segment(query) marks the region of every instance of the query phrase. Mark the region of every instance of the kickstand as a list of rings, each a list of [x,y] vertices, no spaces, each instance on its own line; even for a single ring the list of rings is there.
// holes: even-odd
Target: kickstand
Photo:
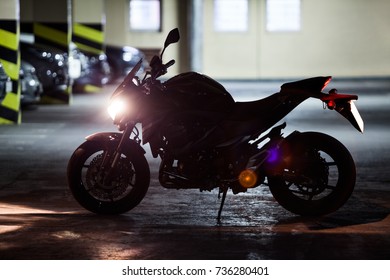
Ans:
[[[225,188],[224,188],[222,193],[223,195],[222,194],[222,199],[218,213],[217,220],[219,224],[221,220],[221,215],[224,204],[226,198],[227,190],[229,189]]]

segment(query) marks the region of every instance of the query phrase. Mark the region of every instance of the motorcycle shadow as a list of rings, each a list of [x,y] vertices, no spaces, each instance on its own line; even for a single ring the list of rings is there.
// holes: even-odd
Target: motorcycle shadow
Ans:
[[[286,212],[279,212],[272,218],[276,223],[269,221],[262,225],[257,223],[261,220],[233,224],[226,215],[218,226],[214,223],[198,225],[180,224],[174,217],[161,221],[162,216],[158,215],[154,219],[139,212],[116,216],[106,215],[97,215],[83,211],[34,213],[0,214],[0,234],[2,238],[1,259],[203,259],[284,259],[381,258],[388,257],[388,242],[374,245],[380,235],[370,234],[376,230],[382,235],[382,240],[387,240],[387,234],[383,232],[386,228],[385,222],[390,213],[390,209],[371,202],[363,202],[355,197],[343,208],[333,214],[319,218],[309,218],[292,216],[281,218]],[[361,249],[361,255],[356,255],[356,251],[349,248],[344,248],[345,244],[350,243],[352,235],[356,235],[355,245]],[[341,250],[319,250],[325,246],[344,247],[343,256],[338,255]],[[293,249],[286,251],[286,246]],[[365,253],[370,248],[371,252]]]
[[[314,231],[336,229],[341,229],[346,228],[351,229],[357,226],[361,226],[366,227],[372,225],[371,229],[375,228],[374,224],[377,223],[379,224],[375,227],[379,227],[382,222],[386,223],[386,218],[390,216],[390,207],[374,201],[370,201],[370,199],[364,200],[362,197],[352,196],[348,202],[340,209],[332,214],[320,217],[303,217],[299,216],[289,217],[288,218],[279,220],[276,226],[285,226],[299,223],[305,225],[309,231]],[[390,201],[390,196],[389,192],[384,192],[379,195],[384,201]]]

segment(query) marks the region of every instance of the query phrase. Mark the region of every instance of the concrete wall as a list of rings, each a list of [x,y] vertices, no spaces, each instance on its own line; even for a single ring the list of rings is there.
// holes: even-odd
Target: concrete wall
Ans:
[[[143,49],[162,49],[166,36],[171,29],[179,26],[179,7],[178,0],[166,0],[162,1],[162,28],[161,32],[145,32],[131,31],[129,27],[129,1],[125,0],[105,0],[106,18],[106,31],[105,35],[107,44],[120,46],[123,45],[127,45]],[[170,73],[173,74],[178,73],[178,66],[180,62],[179,45],[172,45],[165,53],[164,56],[167,61],[173,58],[177,60],[178,64],[170,69]]]
[[[331,75],[339,77],[390,76],[390,33],[388,29],[390,25],[390,1],[386,0],[301,0],[301,30],[297,32],[267,32],[265,28],[266,0],[249,0],[248,30],[242,33],[215,32],[213,24],[214,0],[162,0],[162,32],[134,32],[129,29],[129,0],[101,0],[106,17],[105,38],[106,43],[114,45],[129,45],[144,49],[160,49],[167,33],[174,27],[180,27],[182,38],[180,43],[169,48],[165,56],[167,60],[173,58],[177,60],[177,65],[172,68],[170,74],[175,74],[181,71],[190,69],[188,63],[190,59],[189,54],[195,52],[199,57],[197,70],[217,78],[226,78],[263,79],[304,77],[316,75]],[[84,8],[75,10],[74,17],[82,21],[96,20],[87,13],[78,11],[85,11],[84,7],[92,9],[101,7],[94,7],[94,0],[74,0],[73,4]],[[12,1],[1,1],[0,6],[3,20],[13,13],[10,9],[16,9]],[[194,40],[202,47],[188,52],[193,36],[190,31],[200,24],[202,32]],[[194,1],[202,4],[196,14],[201,15],[199,22],[191,21],[190,6]],[[65,9],[59,7],[59,11],[44,11],[43,17],[47,20],[58,20],[59,13]],[[24,19],[31,17],[27,8]],[[43,3],[51,0],[39,0]]]
[[[104,1],[102,0],[72,0],[73,22],[94,23],[100,23],[102,22],[102,18],[105,12],[104,10],[105,6]]]
[[[216,78],[232,78],[257,79],[306,77],[316,75],[331,75],[339,77],[390,76],[390,33],[387,29],[390,25],[390,0],[326,0],[301,0],[301,30],[297,32],[267,32],[265,27],[266,15],[266,0],[249,0],[248,30],[244,32],[216,32],[213,25],[214,15],[214,0],[202,0],[202,23],[193,23],[203,25],[203,33],[199,39],[202,43],[202,49],[199,48],[201,71]],[[168,31],[174,27],[179,26],[183,39],[191,37],[187,32],[194,29],[183,25],[190,17],[184,4],[188,5],[192,1],[163,0],[162,31],[145,33],[129,31],[129,5],[127,0],[106,0],[106,41],[111,44],[118,45],[126,44],[141,48],[160,48]],[[188,41],[179,43],[167,51],[166,59],[175,58],[179,65],[188,65]],[[174,74],[180,69],[176,68],[169,73]]]
[[[253,1],[249,0],[249,5],[248,10],[249,14],[248,23],[248,30],[245,32],[218,32],[214,31],[214,0],[204,0],[204,14],[203,54],[203,72],[213,77],[220,78],[255,78],[259,76],[260,42],[260,38],[262,27],[259,15],[262,13],[262,1]]]
[[[390,33],[388,29],[390,25],[390,1],[384,0],[374,0],[370,1],[360,0],[319,0],[301,1],[301,31],[272,33],[265,30],[265,6],[266,0],[249,0],[249,30],[244,33],[220,33],[213,31],[213,0],[204,0],[204,32],[203,71],[211,76],[219,78],[278,78],[301,77],[319,75],[331,75],[341,77],[372,76],[390,76]]]
[[[62,22],[66,22],[70,20],[70,14],[71,0],[63,0],[54,2],[53,0],[34,0],[32,4],[34,20],[46,22],[55,22],[53,23]],[[30,3],[26,5],[31,5]],[[24,8],[24,3],[23,6]]]
[[[3,0],[5,1],[1,1],[0,10],[0,20],[10,20],[19,19],[19,1],[15,0]]]

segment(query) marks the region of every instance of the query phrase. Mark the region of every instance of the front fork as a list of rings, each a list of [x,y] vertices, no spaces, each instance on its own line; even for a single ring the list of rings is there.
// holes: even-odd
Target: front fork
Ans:
[[[118,144],[113,152],[109,151],[105,154],[102,162],[101,169],[102,173],[106,175],[103,178],[103,185],[110,185],[112,181],[116,176],[117,165],[120,159],[126,143],[127,143],[135,126],[135,123],[129,123],[125,128],[122,134]]]

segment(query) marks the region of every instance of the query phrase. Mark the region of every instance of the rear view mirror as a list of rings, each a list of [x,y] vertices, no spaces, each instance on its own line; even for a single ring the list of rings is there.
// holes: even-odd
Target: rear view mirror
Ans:
[[[165,48],[171,44],[174,43],[178,42],[180,40],[180,36],[178,28],[174,28],[176,29],[171,30],[167,36],[167,37],[164,44],[164,48]]]
[[[165,50],[170,44],[178,42],[180,39],[180,34],[178,28],[174,28],[176,29],[171,30],[167,36],[166,41],[165,39],[164,47],[161,53],[160,57],[161,59]]]

